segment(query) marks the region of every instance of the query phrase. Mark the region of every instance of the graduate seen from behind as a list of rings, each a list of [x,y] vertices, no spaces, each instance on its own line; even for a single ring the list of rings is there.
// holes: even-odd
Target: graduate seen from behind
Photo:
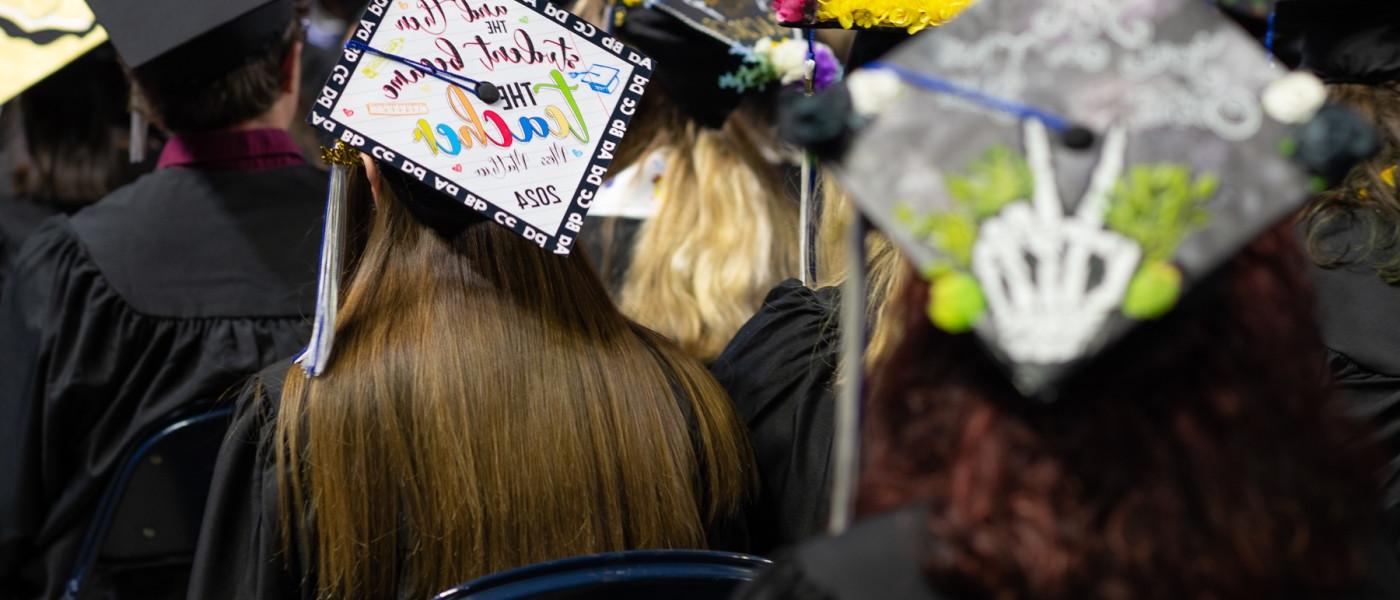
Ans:
[[[604,252],[597,257],[606,275],[617,278],[619,304],[627,315],[677,341],[686,351],[708,363],[714,360],[744,322],[755,313],[772,285],[798,275],[799,205],[785,177],[784,157],[771,123],[772,101],[783,86],[801,86],[807,44],[794,40],[759,3],[730,3],[706,8],[707,19],[692,13],[693,5],[678,1],[647,3],[625,1],[607,11],[618,37],[658,59],[654,82],[620,151],[613,178],[600,194],[598,216],[608,220],[585,237]],[[822,87],[839,77],[840,67],[829,49],[820,45],[817,78]],[[585,15],[606,10],[608,1],[592,0],[581,5]],[[608,241],[609,230],[625,234]]]
[[[396,29],[423,9],[389,3],[382,14],[366,13],[381,24],[357,28],[349,58],[319,97],[340,100],[319,105],[311,118],[362,149],[343,144],[327,154],[334,163],[316,331],[309,349],[297,361],[268,368],[240,398],[234,427],[221,450],[196,560],[189,598],[423,598],[479,576],[540,561],[608,551],[675,548],[743,549],[746,531],[741,513],[752,488],[752,452],[726,395],[701,364],[667,340],[621,315],[582,250],[522,233],[518,225],[540,213],[515,203],[513,190],[565,172],[556,189],[569,211],[581,209],[577,165],[552,159],[547,144],[462,149],[461,157],[433,156],[413,134],[418,116],[359,119],[360,98],[382,94],[381,80],[365,74],[365,65],[408,71],[394,62],[436,50],[432,35]],[[494,114],[507,99],[488,92],[487,70],[449,68],[405,89],[406,101],[424,103],[428,119],[445,120],[464,99]],[[522,4],[504,4],[504,24],[454,19],[443,37],[494,40],[522,34],[545,40],[583,23],[557,9],[553,20]],[[527,168],[502,179],[452,175],[451,164],[516,154]],[[576,47],[585,60],[630,70],[622,56],[580,35]],[[516,66],[510,76],[525,82],[550,81],[559,70],[546,63]],[[585,108],[583,124],[598,133],[623,114]],[[587,96],[589,107],[606,104],[622,111],[619,89]],[[614,134],[600,134],[588,144],[570,142],[581,154],[617,143]]]
[[[1385,599],[1400,597],[1400,565],[1383,516],[1375,450],[1329,385],[1304,257],[1289,219],[1304,202],[1321,154],[1342,157],[1360,119],[1293,92],[1310,74],[1281,75],[1252,40],[1203,2],[1127,0],[1082,11],[1082,0],[1004,0],[978,3],[936,34],[916,38],[848,79],[849,97],[887,103],[871,117],[855,117],[836,169],[859,209],[893,241],[916,268],[887,315],[904,329],[891,351],[870,368],[857,462],[837,462],[836,470],[859,467],[853,506],[835,506],[858,521],[840,536],[801,544],[737,596],[745,600],[1130,599],[1286,598]],[[1100,61],[1066,62],[1043,50],[1047,39],[1072,56],[1092,49]],[[1197,53],[1209,57],[1204,64],[1167,65],[1149,58]],[[1220,92],[1235,100],[1228,113],[1218,113]],[[854,439],[841,427],[837,449]],[[1172,98],[1173,110],[1161,111],[1160,98]]]
[[[70,219],[51,221],[34,234],[17,256],[0,307],[0,596],[11,598],[57,597],[103,487],[138,441],[180,416],[205,409],[262,368],[304,346],[308,330],[306,317],[313,311],[317,253],[315,231],[324,196],[324,177],[304,162],[286,133],[296,102],[301,31],[296,4],[290,0],[108,2],[90,2],[130,74],[138,107],[170,136],[154,172],[114,192]]]
[[[1373,139],[1381,151],[1349,171],[1339,172],[1340,184],[1315,197],[1301,218],[1313,263],[1328,363],[1354,414],[1371,420],[1381,437],[1386,459],[1387,505],[1392,514],[1400,516],[1400,329],[1394,316],[1400,309],[1400,189],[1397,185],[1400,168],[1400,4],[1383,0],[1328,2],[1298,0],[1281,4],[1278,17],[1287,41],[1296,35],[1303,49],[1303,68],[1316,72],[1328,84],[1325,91],[1319,86],[1311,93],[1324,94],[1362,114],[1377,134],[1351,136],[1355,140]]]

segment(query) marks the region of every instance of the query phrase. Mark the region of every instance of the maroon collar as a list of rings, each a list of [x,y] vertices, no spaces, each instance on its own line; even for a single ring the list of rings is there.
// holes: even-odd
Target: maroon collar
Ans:
[[[306,162],[294,141],[284,129],[264,129],[208,132],[176,135],[167,141],[158,160],[157,168],[184,167],[211,170],[259,171],[301,165]]]

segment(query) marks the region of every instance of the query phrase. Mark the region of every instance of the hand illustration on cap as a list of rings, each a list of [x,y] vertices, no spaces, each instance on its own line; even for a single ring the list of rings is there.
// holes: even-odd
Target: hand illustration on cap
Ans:
[[[1024,120],[1024,135],[1033,182],[1032,199],[1010,203],[1000,214],[983,222],[973,253],[973,270],[980,281],[1001,345],[1014,361],[1052,365],[1077,358],[1121,302],[1140,259],[1142,251],[1132,239],[1102,227],[1109,198],[1125,167],[1126,130],[1114,126],[1104,138],[1103,150],[1086,193],[1072,215],[1068,215],[1061,200],[1051,154],[1051,144],[1045,125],[1037,119]]]

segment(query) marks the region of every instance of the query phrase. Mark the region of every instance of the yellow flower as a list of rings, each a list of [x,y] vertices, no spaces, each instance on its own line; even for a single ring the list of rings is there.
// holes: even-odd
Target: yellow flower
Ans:
[[[1381,172],[1380,176],[1383,182],[1392,187],[1396,187],[1397,166],[1392,166]]]
[[[856,26],[863,28],[902,28],[913,34],[926,28],[940,26],[952,20],[977,0],[926,0],[914,2],[907,0],[818,0],[816,15],[819,21],[838,21],[844,29]]]

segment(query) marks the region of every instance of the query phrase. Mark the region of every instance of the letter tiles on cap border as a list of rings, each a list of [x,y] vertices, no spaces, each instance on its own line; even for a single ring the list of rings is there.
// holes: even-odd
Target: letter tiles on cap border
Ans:
[[[440,193],[446,202],[460,202],[554,254],[569,254],[576,244],[587,214],[652,76],[653,60],[567,11],[543,0],[493,0],[469,4],[372,0],[314,105],[308,122],[344,147],[329,155],[338,156],[350,147]],[[339,245],[344,237],[340,206],[345,200],[342,185],[335,185],[335,176],[344,176],[344,161],[331,161],[333,176],[322,256],[322,274],[313,341],[299,361],[313,376],[323,372],[331,353],[338,280]]]
[[[1336,114],[1319,110],[1323,97],[1309,92],[1317,83],[1282,77],[1259,45],[1208,4],[1194,0],[1001,0],[982,2],[934,35],[921,36],[847,80],[849,102],[857,127],[835,169],[861,210],[905,252],[930,285],[929,318],[949,333],[976,333],[1024,395],[1049,400],[1063,378],[1139,324],[1166,315],[1188,291],[1263,231],[1295,210],[1308,197],[1310,179],[1291,156],[1309,138],[1308,127],[1337,125]],[[1284,95],[1271,111],[1262,97]]]

